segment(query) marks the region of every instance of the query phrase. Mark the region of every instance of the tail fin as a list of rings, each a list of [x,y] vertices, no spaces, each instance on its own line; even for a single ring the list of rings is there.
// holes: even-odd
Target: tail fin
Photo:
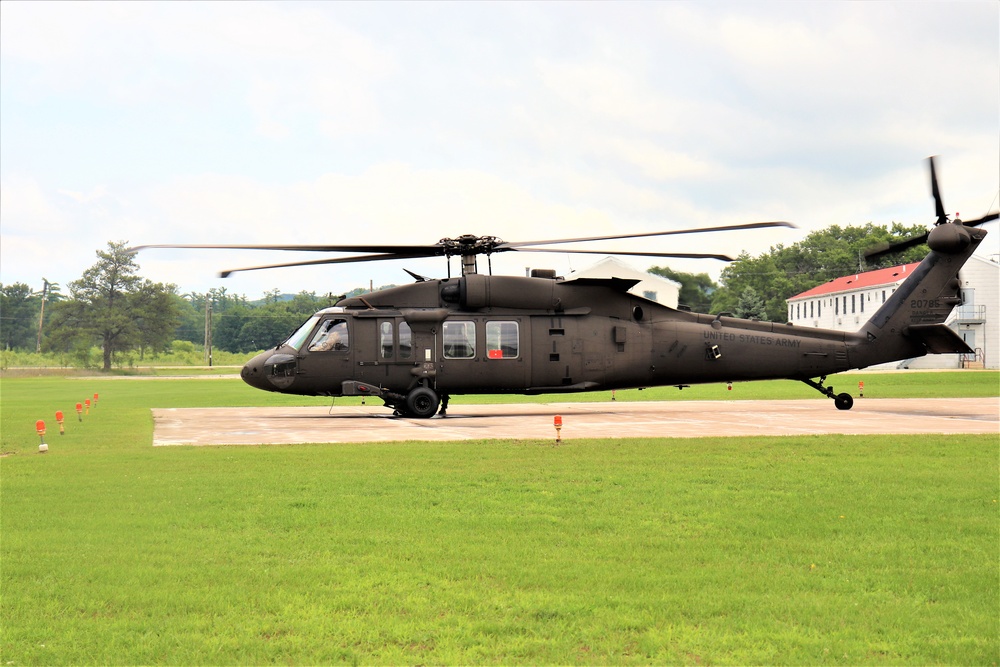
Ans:
[[[851,366],[859,367],[920,356],[930,353],[952,353],[972,351],[958,335],[944,324],[954,307],[961,303],[959,271],[988,233],[976,227],[966,227],[957,221],[936,226],[930,233],[927,242],[932,250],[912,273],[861,329],[858,333],[862,343],[851,354]]]

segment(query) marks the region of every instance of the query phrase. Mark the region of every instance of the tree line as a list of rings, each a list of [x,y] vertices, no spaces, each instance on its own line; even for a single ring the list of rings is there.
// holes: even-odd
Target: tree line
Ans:
[[[108,371],[121,355],[136,353],[142,360],[147,353],[166,352],[176,340],[200,344],[206,341],[206,325],[210,326],[212,345],[228,352],[247,353],[276,345],[313,313],[336,302],[337,298],[331,295],[320,297],[313,292],[302,292],[290,299],[283,299],[277,289],[266,293],[261,301],[251,302],[245,296],[231,294],[224,288],[181,294],[175,284],[153,282],[139,276],[139,267],[126,242],[108,242],[108,249],[97,251],[98,261],[84,272],[81,278],[68,284],[69,295],[62,295],[59,286],[46,282],[47,294],[34,291],[24,282],[0,286],[0,345],[7,350],[36,350],[74,359],[85,365],[93,346],[101,350],[101,366]]]
[[[905,226],[895,222],[889,227],[869,223],[863,226],[833,226],[813,232],[800,242],[787,246],[781,244],[772,246],[768,252],[754,257],[745,252],[723,270],[718,285],[706,274],[692,274],[677,272],[667,267],[653,267],[648,271],[681,283],[679,303],[697,312],[716,314],[724,313],[776,322],[787,322],[787,299],[821,284],[842,276],[920,261],[929,251],[925,244],[887,255],[873,262],[864,258],[865,251],[883,242],[893,243],[914,237],[927,232],[923,225]]]
[[[94,346],[101,348],[101,366],[108,371],[120,355],[137,353],[141,360],[147,353],[167,352],[175,340],[201,344],[206,341],[206,323],[210,329],[212,345],[227,352],[248,353],[276,345],[317,310],[333,305],[339,297],[303,291],[288,299],[274,289],[254,302],[221,288],[181,294],[175,284],[153,282],[139,276],[139,267],[125,242],[109,242],[106,250],[97,250],[98,261],[68,286],[68,294],[62,294],[62,287],[43,279],[43,289],[35,292],[25,283],[0,284],[0,346],[7,350],[37,350],[85,360]],[[654,266],[649,272],[680,282],[680,305],[698,312],[723,313],[778,322],[787,321],[786,299],[839,276],[918,261],[929,251],[923,245],[869,263],[862,257],[865,250],[879,243],[904,240],[925,232],[924,226],[878,226],[871,223],[860,227],[831,227],[811,233],[801,243],[775,246],[755,258],[744,252],[722,272],[718,285],[706,274],[691,274]],[[367,291],[357,287],[348,297]]]

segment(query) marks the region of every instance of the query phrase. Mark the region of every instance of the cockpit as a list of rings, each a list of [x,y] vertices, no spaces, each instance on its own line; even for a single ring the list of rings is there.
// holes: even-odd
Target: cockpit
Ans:
[[[283,344],[291,347],[298,351],[304,351],[305,342],[309,340],[308,351],[323,351],[333,349],[347,350],[348,337],[347,319],[327,319],[310,341],[310,336],[318,323],[326,315],[344,313],[344,308],[330,307],[317,312],[302,324]]]

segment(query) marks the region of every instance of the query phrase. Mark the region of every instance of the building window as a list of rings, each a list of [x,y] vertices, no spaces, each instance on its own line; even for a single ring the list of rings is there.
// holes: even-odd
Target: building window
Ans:
[[[885,303],[886,299],[886,291],[884,290],[882,290],[882,303]]]
[[[860,312],[863,313],[865,312],[865,296],[866,295],[862,294],[860,300]]]
[[[851,310],[852,314],[856,312],[856,295],[852,294],[851,297]]]
[[[839,299],[834,299],[835,312],[835,316],[840,314],[839,309]]]

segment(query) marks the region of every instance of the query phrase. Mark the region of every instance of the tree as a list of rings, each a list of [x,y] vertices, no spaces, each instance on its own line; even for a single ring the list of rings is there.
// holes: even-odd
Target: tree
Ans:
[[[808,288],[798,289],[794,277],[779,268],[772,253],[754,258],[743,252],[734,263],[724,269],[721,276],[722,287],[713,294],[711,313],[735,313],[739,305],[740,298],[748,288],[752,288],[764,300],[765,314],[760,319],[782,322],[787,318],[785,298]]]
[[[249,318],[241,327],[237,341],[237,347],[239,352],[247,352],[265,349],[274,346],[287,338],[301,322],[302,318],[294,314],[265,308],[257,308],[255,314]]]
[[[134,293],[130,295],[130,304],[136,327],[135,344],[139,347],[140,359],[144,358],[144,353],[148,349],[154,352],[165,351],[174,339],[175,332],[181,320],[181,311],[176,286],[172,284],[154,283],[148,280],[143,280]]]
[[[78,348],[86,341],[97,342],[101,346],[104,370],[110,370],[114,355],[138,347],[162,345],[162,336],[172,337],[179,320],[176,307],[167,295],[174,293],[176,288],[142,279],[138,274],[138,266],[127,249],[127,242],[109,242],[107,251],[97,251],[98,262],[86,270],[81,278],[69,284],[71,298],[55,305],[52,324],[51,347],[62,351]]]
[[[214,326],[213,340],[216,347],[229,352],[246,352],[241,347],[240,331],[252,315],[253,309],[246,305],[239,305],[228,309],[219,315]]]
[[[740,296],[739,300],[733,313],[735,317],[749,319],[763,320],[767,318],[767,313],[765,303],[763,297],[752,287],[747,287]]]
[[[290,299],[280,299],[280,294],[276,289],[265,293],[265,300],[252,304],[245,303],[230,308],[218,318],[214,336],[215,345],[221,349],[232,352],[243,353],[265,349],[282,341],[306,319],[319,310],[330,305],[328,297],[317,297],[314,292],[303,291]]]
[[[678,297],[678,303],[688,307],[697,312],[708,312],[711,306],[712,294],[718,289],[718,285],[705,273],[693,274],[676,271],[666,266],[660,267],[655,266],[648,269],[649,273],[661,276],[677,282],[681,285]]]
[[[177,308],[179,313],[179,323],[173,335],[174,340],[185,341],[200,344],[204,341],[205,317],[203,300],[200,307],[190,295],[179,296],[175,295]]]
[[[787,298],[838,277],[921,260],[929,250],[923,245],[886,256],[873,263],[864,260],[864,251],[880,243],[901,241],[927,232],[922,225],[908,227],[895,223],[889,228],[869,223],[860,227],[842,227],[835,225],[809,234],[802,242],[786,247],[782,245],[773,246],[769,252],[754,258],[744,253],[723,270],[720,280],[721,287],[713,294],[711,312],[735,312],[742,294],[750,286],[765,299],[766,320],[781,322],[787,321]]]
[[[34,349],[35,339],[35,329],[38,317],[38,299],[33,293],[29,285],[22,283],[16,283],[9,285],[0,285],[0,345],[4,349]]]

